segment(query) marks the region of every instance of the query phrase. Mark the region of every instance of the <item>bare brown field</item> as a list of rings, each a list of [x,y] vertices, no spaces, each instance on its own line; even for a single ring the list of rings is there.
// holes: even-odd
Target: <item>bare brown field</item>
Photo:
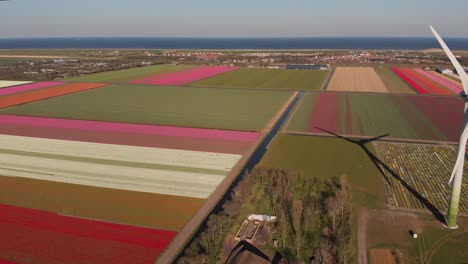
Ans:
[[[201,207],[205,200],[203,199],[137,192],[55,182],[22,178],[0,176],[0,204],[4,204],[58,213],[59,214],[131,225],[162,229],[166,230],[179,231]]]
[[[389,92],[382,81],[373,68],[369,67],[337,67],[335,71],[332,79],[327,89],[331,91],[340,91],[363,92]]]
[[[371,258],[370,264],[394,264],[396,263],[394,258],[392,254],[390,249],[371,249],[370,252],[370,260]]]

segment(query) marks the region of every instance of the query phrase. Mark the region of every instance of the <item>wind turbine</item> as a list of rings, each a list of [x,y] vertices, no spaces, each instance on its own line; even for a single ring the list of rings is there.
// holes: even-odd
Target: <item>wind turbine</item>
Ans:
[[[449,186],[451,183],[452,190],[451,197],[450,197],[448,213],[446,219],[446,224],[449,229],[458,229],[457,221],[457,217],[459,209],[459,205],[461,190],[464,167],[465,155],[468,137],[468,100],[467,96],[468,92],[468,77],[464,70],[444,41],[431,25],[430,28],[434,35],[437,39],[461,78],[464,89],[459,95],[465,101],[462,129],[458,147],[458,153],[455,165],[449,182]]]

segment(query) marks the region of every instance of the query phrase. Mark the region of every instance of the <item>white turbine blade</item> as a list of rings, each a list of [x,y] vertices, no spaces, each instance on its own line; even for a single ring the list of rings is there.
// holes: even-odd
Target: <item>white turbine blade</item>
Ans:
[[[465,93],[468,94],[468,77],[466,73],[463,69],[463,68],[453,54],[444,41],[441,37],[431,25],[430,28],[436,38],[449,58],[459,75],[462,81]]]

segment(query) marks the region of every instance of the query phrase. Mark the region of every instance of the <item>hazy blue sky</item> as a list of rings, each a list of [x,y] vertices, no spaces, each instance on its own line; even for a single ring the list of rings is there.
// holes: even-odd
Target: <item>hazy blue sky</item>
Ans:
[[[189,37],[288,36],[430,36],[427,24],[433,24],[445,36],[468,37],[468,0],[462,0],[320,0],[184,0],[68,0],[11,0],[7,2],[0,2],[0,37],[87,36],[185,36]]]

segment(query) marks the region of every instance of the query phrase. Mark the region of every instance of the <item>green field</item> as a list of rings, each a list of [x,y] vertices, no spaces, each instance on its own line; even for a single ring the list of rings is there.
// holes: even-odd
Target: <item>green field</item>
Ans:
[[[405,82],[400,78],[398,76],[396,73],[394,73],[390,67],[378,66],[379,67],[374,67],[374,68],[376,72],[383,82],[388,90],[391,92],[396,93],[402,93],[415,94],[416,92]]]
[[[165,125],[256,131],[262,129],[275,114],[283,103],[291,96],[293,92],[283,91],[271,91],[228,89],[198,88],[188,87],[175,87],[118,84],[87,91],[43,100],[1,110],[1,114],[25,115],[77,119]]]
[[[130,81],[150,77],[156,75],[164,74],[187,69],[193,68],[195,66],[181,65],[153,65],[155,66],[140,67],[122,70],[112,71],[86,75],[77,77],[68,78],[67,81],[88,82],[101,82],[122,83],[126,83]]]
[[[384,203],[384,192],[381,177],[377,169],[364,150],[357,145],[341,139],[320,137],[280,134],[275,139],[269,147],[266,154],[257,167],[290,169],[308,175],[315,177],[329,177],[346,175],[350,181],[354,201],[367,207],[382,207]],[[373,150],[369,144],[369,150]]]
[[[329,71],[309,70],[288,70],[280,69],[242,68],[237,70],[229,72],[210,78],[205,79],[191,83],[190,86],[209,87],[249,88],[289,89],[298,90],[319,90],[322,86],[327,77]]]

